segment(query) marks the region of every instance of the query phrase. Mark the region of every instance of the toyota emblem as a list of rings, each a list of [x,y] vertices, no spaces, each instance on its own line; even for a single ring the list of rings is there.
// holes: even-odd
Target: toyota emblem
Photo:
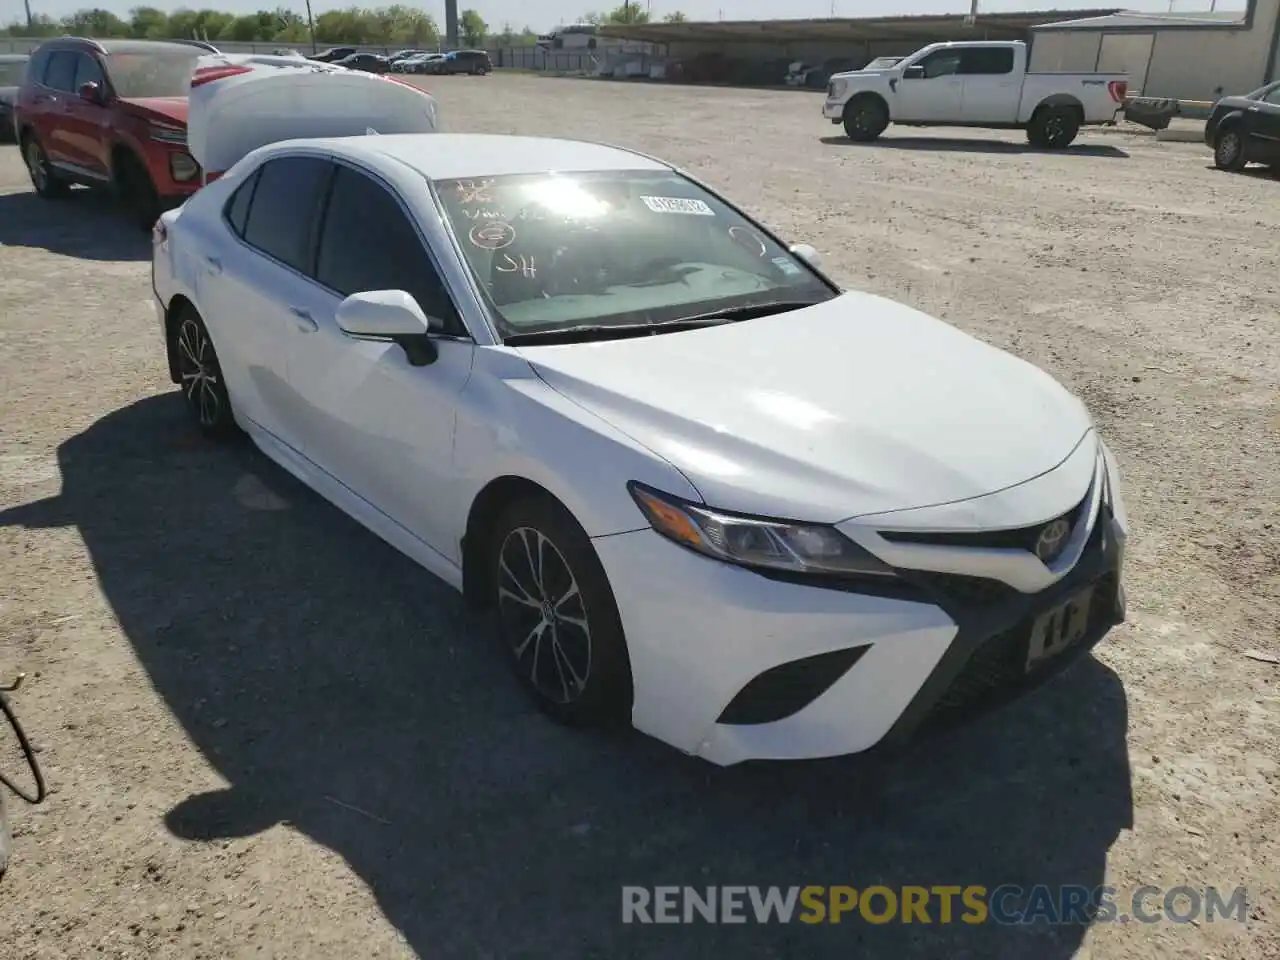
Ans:
[[[1057,559],[1065,545],[1071,531],[1070,524],[1064,519],[1057,519],[1046,525],[1041,531],[1035,544],[1034,551],[1037,557],[1043,562],[1047,564]]]

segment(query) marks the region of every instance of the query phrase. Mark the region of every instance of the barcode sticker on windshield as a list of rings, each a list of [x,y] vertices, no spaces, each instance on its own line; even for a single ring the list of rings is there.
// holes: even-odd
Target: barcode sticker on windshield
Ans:
[[[652,212],[715,216],[714,211],[704,202],[697,199],[648,196],[640,196],[643,202]]]

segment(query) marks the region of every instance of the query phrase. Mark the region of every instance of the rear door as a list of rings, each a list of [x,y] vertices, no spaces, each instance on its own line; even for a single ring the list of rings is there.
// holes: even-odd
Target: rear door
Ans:
[[[943,48],[929,54],[912,65],[924,67],[924,78],[902,78],[898,83],[891,107],[892,120],[899,122],[960,122],[962,106],[962,79],[959,73],[961,58],[961,49]]]
[[[68,141],[67,116],[68,103],[73,91],[78,52],[73,50],[58,50],[51,53],[36,100],[39,106],[36,122],[37,132],[49,162],[62,165],[74,164],[73,152]]]
[[[288,446],[300,451],[298,403],[287,380],[287,357],[296,337],[315,327],[304,316],[304,305],[315,286],[309,276],[314,258],[313,227],[332,167],[324,157],[286,156],[268,160],[234,192],[223,212],[225,229],[218,231],[219,243],[206,243],[199,251],[198,305],[207,323],[238,413]]]
[[[974,47],[962,49],[959,73],[963,80],[962,109],[961,113],[964,123],[981,124],[998,124],[1011,123],[1016,121],[1022,86],[1022,75],[1015,71],[1015,56],[1013,47]]]

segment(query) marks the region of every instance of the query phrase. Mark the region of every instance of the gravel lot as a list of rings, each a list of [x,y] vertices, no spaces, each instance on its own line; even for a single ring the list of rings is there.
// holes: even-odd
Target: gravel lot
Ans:
[[[876,147],[839,140],[812,95],[501,77],[432,79],[448,129],[595,137],[659,154],[706,178],[790,238],[815,243],[840,282],[901,299],[1046,367],[1085,398],[1121,461],[1134,531],[1128,579],[1131,618],[1088,659],[1029,699],[894,762],[836,761],[717,770],[638,736],[607,738],[563,732],[532,712],[454,595],[250,450],[213,449],[193,436],[169,382],[149,297],[149,246],[103,201],[83,193],[57,205],[33,197],[14,147],[0,149],[0,675],[25,669],[30,682],[15,698],[55,792],[42,808],[16,807],[16,859],[0,895],[0,940],[5,958],[476,957],[968,957],[1260,958],[1280,956],[1280,667],[1247,654],[1280,655],[1280,345],[1280,181],[1213,172],[1205,148],[1118,132],[1086,133],[1068,154],[1029,153],[1018,134],[893,131]],[[631,927],[620,924],[620,884],[875,884],[1248,885],[1251,922],[998,928],[994,925]]]

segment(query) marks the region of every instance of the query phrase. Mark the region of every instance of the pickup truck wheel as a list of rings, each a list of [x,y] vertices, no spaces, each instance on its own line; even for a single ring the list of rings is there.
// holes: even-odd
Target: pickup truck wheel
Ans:
[[[143,164],[130,153],[122,154],[117,163],[115,172],[116,184],[119,195],[131,216],[143,231],[151,231],[161,212],[161,203],[150,176]]]
[[[884,102],[877,97],[864,95],[853,98],[845,107],[843,114],[843,124],[847,137],[856,142],[873,142],[882,134],[889,124],[888,110]]]
[[[51,167],[43,150],[33,133],[28,133],[24,139],[22,150],[24,158],[33,187],[37,195],[45,199],[56,199],[64,197],[69,193],[70,186],[67,182],[59,178]]]
[[[1217,169],[1233,172],[1238,172],[1244,168],[1248,161],[1243,139],[1237,125],[1231,124],[1217,132],[1214,141],[1214,162]]]
[[[1050,106],[1039,108],[1033,117],[1027,131],[1028,139],[1034,146],[1051,149],[1065,149],[1073,142],[1079,130],[1080,122],[1076,111],[1067,107]]]

